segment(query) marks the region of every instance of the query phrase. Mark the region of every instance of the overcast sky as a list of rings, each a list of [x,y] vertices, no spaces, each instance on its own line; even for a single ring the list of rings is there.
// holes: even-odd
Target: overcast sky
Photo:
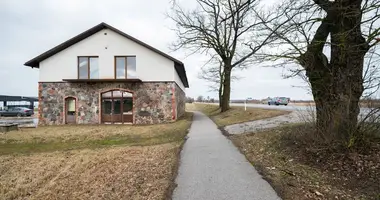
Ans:
[[[199,95],[217,97],[216,92],[208,92],[207,83],[197,78],[200,68],[207,61],[207,57],[203,55],[194,55],[188,56],[189,52],[184,49],[176,52],[170,52],[169,45],[176,39],[174,34],[170,29],[173,24],[165,15],[171,5],[168,0],[110,0],[104,1],[90,0],[0,0],[0,22],[3,31],[0,32],[1,43],[0,50],[0,94],[11,95],[38,96],[38,69],[32,69],[22,65],[27,61],[86,30],[100,23],[105,22],[175,57],[184,62],[189,80],[190,88],[185,91],[188,96],[196,97]],[[300,79],[283,79],[282,75],[287,72],[286,69],[264,68],[257,66],[252,66],[248,70],[232,72],[243,78],[239,81],[233,82],[231,99],[239,99],[250,97],[257,99],[265,98],[269,96],[287,96],[293,99],[312,99],[304,88],[294,87],[304,85]],[[186,5],[187,1],[192,1],[188,0],[181,3]]]

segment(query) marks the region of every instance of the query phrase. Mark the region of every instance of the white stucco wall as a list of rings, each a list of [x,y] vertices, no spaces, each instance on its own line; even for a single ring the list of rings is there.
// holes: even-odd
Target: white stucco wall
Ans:
[[[50,57],[40,63],[39,76],[39,82],[58,82],[63,80],[61,79],[77,79],[78,74],[77,70],[77,56],[98,56],[99,70],[99,79],[114,79],[114,56],[136,56],[136,69],[138,78],[144,81],[175,81],[184,91],[185,89],[174,67],[174,62],[150,50],[108,29],[105,29],[93,35]],[[103,34],[107,32],[107,36]]]

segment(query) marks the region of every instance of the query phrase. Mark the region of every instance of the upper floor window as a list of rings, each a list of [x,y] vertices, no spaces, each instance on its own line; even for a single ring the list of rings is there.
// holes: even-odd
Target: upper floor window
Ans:
[[[115,79],[130,79],[137,78],[136,69],[136,57],[134,56],[115,56]]]
[[[99,72],[98,57],[96,56],[82,56],[78,57],[78,79],[98,79],[99,77]]]

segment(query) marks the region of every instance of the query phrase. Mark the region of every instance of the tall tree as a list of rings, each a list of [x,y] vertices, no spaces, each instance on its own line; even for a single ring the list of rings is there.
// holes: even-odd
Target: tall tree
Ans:
[[[212,91],[217,91],[218,93],[219,101],[219,105],[220,109],[222,107],[222,103],[223,87],[224,79],[223,62],[219,61],[217,65],[210,64],[212,65],[206,65],[202,67],[200,72],[198,76],[198,78],[205,80],[210,83],[209,87],[211,92]]]
[[[273,34],[263,34],[267,31],[262,29],[262,23],[255,16],[255,10],[260,8],[260,0],[196,0],[197,6],[195,9],[188,10],[180,6],[178,1],[174,1],[172,11],[168,16],[176,23],[175,30],[178,39],[173,45],[175,49],[185,48],[195,53],[205,53],[211,55],[217,55],[219,59],[223,62],[223,89],[221,109],[222,112],[227,111],[229,108],[231,85],[231,76],[233,68],[242,67],[246,67],[250,65],[254,59],[254,55],[264,46],[272,41]],[[264,17],[268,21],[273,21],[285,13],[270,13]]]
[[[208,82],[209,84],[210,91],[217,92],[218,92],[219,102],[219,106],[221,109],[222,105],[222,97],[223,93],[224,77],[223,62],[214,58],[204,65],[198,75],[198,78],[202,79]],[[232,75],[231,77],[231,81],[237,80],[240,78],[237,76]]]
[[[269,32],[275,32],[278,41],[271,44],[277,47],[278,52],[268,51],[267,58],[284,59],[295,62],[302,66],[311,85],[313,97],[316,103],[316,109],[317,119],[316,124],[320,135],[345,141],[350,146],[360,141],[362,137],[357,130],[358,115],[360,111],[359,102],[364,90],[363,71],[365,56],[370,49],[380,42],[376,38],[380,33],[379,23],[380,15],[380,2],[376,0],[302,0],[298,1],[288,0],[283,0],[276,9],[280,12],[286,10],[286,14],[276,22],[271,22],[257,14]],[[288,21],[278,30],[277,24],[284,22]]]

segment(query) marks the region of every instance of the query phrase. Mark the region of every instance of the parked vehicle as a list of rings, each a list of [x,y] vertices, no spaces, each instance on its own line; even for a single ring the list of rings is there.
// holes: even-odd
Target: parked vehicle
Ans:
[[[0,116],[7,116],[11,117],[11,116],[15,117],[15,116],[19,117],[26,116],[32,116],[34,113],[35,112],[31,109],[26,108],[22,107],[11,107],[6,110],[4,110],[0,111]]]
[[[283,105],[287,106],[289,102],[289,98],[285,97],[275,97],[268,100],[268,105]]]

